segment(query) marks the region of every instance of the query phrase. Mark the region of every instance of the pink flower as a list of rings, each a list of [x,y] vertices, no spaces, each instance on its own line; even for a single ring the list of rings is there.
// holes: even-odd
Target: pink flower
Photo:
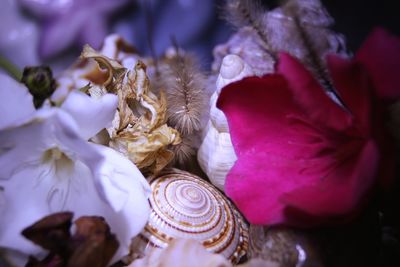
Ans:
[[[333,55],[327,57],[328,70],[334,86],[349,111],[345,110],[328,97],[319,83],[304,66],[288,54],[281,54],[276,73],[262,77],[250,77],[229,85],[223,89],[217,104],[224,112],[228,120],[232,140],[238,159],[228,175],[225,187],[225,191],[252,224],[284,224],[296,226],[311,226],[316,224],[341,222],[352,218],[363,206],[377,181],[386,186],[393,177],[392,172],[393,167],[390,146],[383,127],[383,101],[392,100],[400,96],[400,38],[395,37],[381,29],[376,29],[367,40],[353,60],[343,59]]]

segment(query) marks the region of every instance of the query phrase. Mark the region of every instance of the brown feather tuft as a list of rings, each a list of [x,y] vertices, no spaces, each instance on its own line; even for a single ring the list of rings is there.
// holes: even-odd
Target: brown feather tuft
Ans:
[[[162,71],[164,86],[166,88],[166,92],[168,104],[168,108],[167,112],[169,125],[175,128],[183,135],[189,135],[201,130],[204,114],[207,110],[207,95],[205,87],[206,83],[205,77],[200,70],[193,58],[187,55],[183,55],[178,54],[170,59],[164,71]]]
[[[226,21],[231,24],[238,29],[247,26],[252,27],[259,37],[263,44],[264,49],[272,58],[276,60],[277,56],[270,43],[264,22],[264,17],[267,11],[264,7],[259,0],[226,0],[225,5],[223,9],[223,15]]]

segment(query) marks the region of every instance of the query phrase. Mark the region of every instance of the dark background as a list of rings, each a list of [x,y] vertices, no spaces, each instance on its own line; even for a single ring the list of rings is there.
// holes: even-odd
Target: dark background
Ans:
[[[381,26],[386,28],[392,32],[400,36],[400,18],[400,9],[398,8],[399,2],[395,0],[324,0],[321,1],[335,20],[335,24],[334,29],[338,32],[342,33],[346,36],[347,44],[352,51],[356,51],[371,30],[376,26]],[[278,5],[280,1],[274,0],[264,0],[264,5],[271,7]]]

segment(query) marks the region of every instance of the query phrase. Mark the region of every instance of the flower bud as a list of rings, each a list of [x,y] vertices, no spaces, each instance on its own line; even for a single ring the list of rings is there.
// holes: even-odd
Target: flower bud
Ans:
[[[21,82],[25,84],[34,98],[34,104],[36,108],[41,107],[43,103],[47,98],[51,96],[55,89],[56,85],[55,81],[53,78],[52,72],[50,68],[46,66],[38,66],[36,67],[26,67],[23,72],[23,76],[22,77]]]

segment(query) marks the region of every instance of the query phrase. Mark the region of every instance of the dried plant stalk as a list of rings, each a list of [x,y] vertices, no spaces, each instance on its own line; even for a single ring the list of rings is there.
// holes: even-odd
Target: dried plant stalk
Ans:
[[[346,110],[348,111],[346,106],[337,92],[332,82],[325,63],[324,60],[324,54],[319,53],[317,46],[310,36],[308,28],[301,22],[300,17],[300,9],[298,1],[291,1],[286,5],[285,10],[288,15],[292,17],[293,21],[294,28],[296,32],[294,34],[298,36],[300,41],[302,42],[302,45],[306,52],[305,64],[315,76],[316,78],[330,96],[339,104]],[[310,27],[311,31],[314,28]]]
[[[171,151],[173,151],[175,156],[173,161],[174,165],[177,165],[181,167],[183,166],[195,156],[197,151],[196,150],[196,146],[193,144],[196,144],[195,140],[196,136],[190,135],[188,136],[182,136],[182,142],[174,146],[171,146]]]
[[[225,20],[232,25],[238,29],[247,26],[252,27],[259,37],[263,44],[263,47],[268,54],[276,61],[277,56],[270,43],[266,29],[264,25],[264,17],[267,11],[263,6],[259,0],[226,0],[223,12]]]
[[[163,74],[163,79],[167,97],[168,107],[167,111],[168,123],[182,134],[185,135],[189,135],[201,130],[202,120],[204,112],[207,110],[207,96],[205,89],[206,80],[193,58],[188,55],[180,55],[178,54],[170,59]]]

